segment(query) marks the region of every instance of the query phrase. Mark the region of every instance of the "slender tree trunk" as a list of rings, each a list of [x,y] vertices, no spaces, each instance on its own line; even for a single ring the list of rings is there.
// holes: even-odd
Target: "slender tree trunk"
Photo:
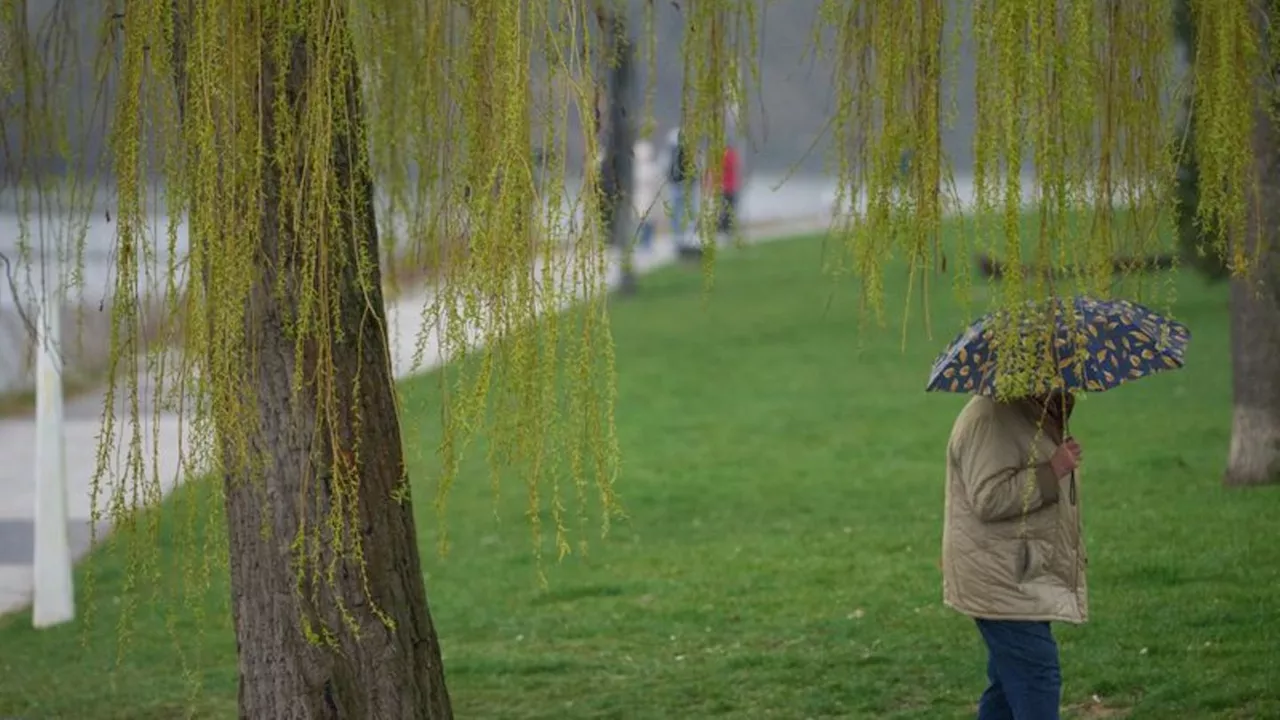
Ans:
[[[356,272],[359,255],[376,264],[379,258],[373,189],[367,150],[358,121],[334,130],[330,202],[341,218],[339,235],[326,244],[327,260],[338,276],[336,301],[342,309],[326,349],[317,340],[298,359],[293,327],[300,294],[327,280],[308,273],[299,261],[301,239],[281,224],[282,188],[298,187],[297,169],[269,161],[264,171],[256,278],[246,319],[257,427],[250,439],[252,453],[266,462],[251,476],[237,468],[224,478],[233,612],[239,662],[239,714],[244,719],[452,719],[438,641],[429,612],[421,568],[412,508],[407,496],[400,429],[388,351],[380,271],[362,283]],[[333,561],[333,578],[300,578],[294,541],[301,526],[324,529],[337,498],[332,464],[334,442],[352,465],[358,480],[354,526],[347,532],[360,534],[363,562],[333,549],[338,541],[325,529],[308,573],[322,576]],[[285,82],[286,110],[300,117],[311,97],[304,90],[311,68],[306,38],[294,39],[288,68],[277,68],[270,42],[264,42],[260,134],[267,144],[274,142],[277,83]],[[347,117],[363,118],[359,82],[347,37],[349,72],[334,102],[346,101]],[[336,413],[326,413],[317,398],[317,376],[328,373],[337,398]],[[176,42],[175,55],[179,96],[185,95],[185,44]],[[306,628],[328,630],[323,644],[306,636]],[[302,391],[295,393],[294,382],[300,375]]]
[[[1277,246],[1277,232],[1280,228],[1280,132],[1266,107],[1258,110],[1253,143],[1259,188],[1251,200],[1250,225],[1245,238],[1239,238],[1250,257],[1258,257],[1248,276],[1231,280],[1230,305],[1234,409],[1232,436],[1224,483],[1228,486],[1248,486],[1280,482],[1280,250]]]
[[[635,224],[632,220],[633,169],[635,138],[635,108],[633,47],[624,8],[602,9],[602,24],[609,37],[608,117],[604,167],[601,180],[606,208],[608,242],[621,252],[621,272],[620,293],[631,294],[638,288],[633,265],[634,254]]]

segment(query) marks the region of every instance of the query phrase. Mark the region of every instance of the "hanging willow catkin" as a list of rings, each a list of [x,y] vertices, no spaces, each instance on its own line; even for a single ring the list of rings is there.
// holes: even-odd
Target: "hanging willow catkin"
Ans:
[[[937,257],[942,205],[941,184],[949,172],[941,151],[942,81],[944,74],[944,1],[930,0],[902,3],[885,0],[857,4],[828,0],[821,5],[821,24],[834,29],[835,91],[838,103],[832,127],[837,146],[835,168],[838,179],[836,206],[851,264],[839,263],[839,267],[851,267],[862,280],[861,305],[883,321],[883,261],[899,253],[908,259],[911,282],[924,282]]]
[[[739,112],[736,101],[747,96],[745,78],[748,74],[758,82],[756,66],[757,4],[754,0],[700,0],[683,5],[684,25],[682,43],[683,70],[680,127],[683,142],[698,155],[694,172],[704,172],[699,180],[708,188],[719,188],[723,174],[721,159],[725,154],[729,130],[728,118],[737,114],[738,135],[745,135],[749,121],[746,113]],[[703,202],[694,224],[702,241],[704,276],[710,284],[717,248],[715,226],[719,208],[717,201]],[[719,193],[705,193],[704,197],[716,197]]]
[[[1247,232],[1248,203],[1254,190],[1252,140],[1258,96],[1257,81],[1265,67],[1260,38],[1256,28],[1255,3],[1245,0],[1191,0],[1192,17],[1196,27],[1195,65],[1196,69],[1193,108],[1196,159],[1199,165],[1197,219],[1217,252],[1228,260],[1228,265],[1235,274],[1247,272],[1252,259],[1245,254],[1246,243],[1228,243],[1232,236],[1238,237]]]

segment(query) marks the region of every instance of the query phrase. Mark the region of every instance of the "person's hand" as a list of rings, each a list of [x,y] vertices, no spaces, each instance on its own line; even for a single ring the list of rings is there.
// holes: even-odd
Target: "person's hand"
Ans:
[[[1056,450],[1050,460],[1051,467],[1058,477],[1062,477],[1076,470],[1080,465],[1082,458],[1082,453],[1080,445],[1074,438],[1068,437]]]

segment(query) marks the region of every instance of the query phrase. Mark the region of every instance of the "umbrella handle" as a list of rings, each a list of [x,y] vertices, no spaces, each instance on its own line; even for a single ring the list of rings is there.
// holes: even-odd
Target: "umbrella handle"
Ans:
[[[1072,506],[1077,505],[1077,487],[1075,470],[1073,469],[1070,476],[1069,493],[1069,500]],[[1063,438],[1064,442],[1071,438],[1068,428],[1068,420],[1064,412],[1062,422]]]

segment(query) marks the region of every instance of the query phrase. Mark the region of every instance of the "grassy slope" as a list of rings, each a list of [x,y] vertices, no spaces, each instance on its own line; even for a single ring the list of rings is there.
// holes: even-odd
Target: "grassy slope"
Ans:
[[[679,268],[646,278],[643,296],[614,310],[620,390],[618,421],[626,462],[621,491],[631,519],[587,555],[550,568],[547,592],[536,585],[521,488],[509,484],[496,509],[484,469],[473,463],[455,490],[448,510],[454,550],[445,560],[435,556],[429,476],[436,390],[431,378],[407,385],[408,444],[426,449],[413,453],[430,597],[442,638],[457,712],[462,718],[967,717],[983,684],[983,652],[971,624],[940,606],[938,565],[944,438],[963,399],[920,391],[931,359],[962,321],[958,310],[939,308],[933,341],[914,331],[904,353],[896,329],[858,334],[850,289],[818,281],[819,243],[798,241],[723,254],[709,299],[695,270]],[[1229,434],[1229,383],[1225,294],[1188,275],[1180,279],[1180,314],[1196,332],[1188,368],[1082,402],[1074,429],[1089,453],[1082,489],[1090,547],[1093,623],[1061,630],[1068,705],[1080,705],[1097,693],[1109,707],[1131,707],[1134,719],[1280,716],[1276,583],[1280,578],[1280,548],[1273,538],[1280,488],[1228,493],[1218,485]],[[127,574],[120,550],[107,547],[95,556],[94,625],[84,646],[78,627],[33,633],[25,615],[0,620],[0,716],[117,718],[234,717],[235,648],[226,616],[225,573],[216,570],[209,594],[184,603],[170,598],[182,583],[171,572],[139,584],[158,587],[160,599],[140,606],[130,642],[117,663],[119,601]],[[198,510],[217,503],[197,484],[181,492],[178,505]],[[204,691],[193,699],[173,637],[179,637]],[[165,540],[161,563],[192,549],[190,541]],[[901,273],[890,273],[890,292],[902,287]]]

